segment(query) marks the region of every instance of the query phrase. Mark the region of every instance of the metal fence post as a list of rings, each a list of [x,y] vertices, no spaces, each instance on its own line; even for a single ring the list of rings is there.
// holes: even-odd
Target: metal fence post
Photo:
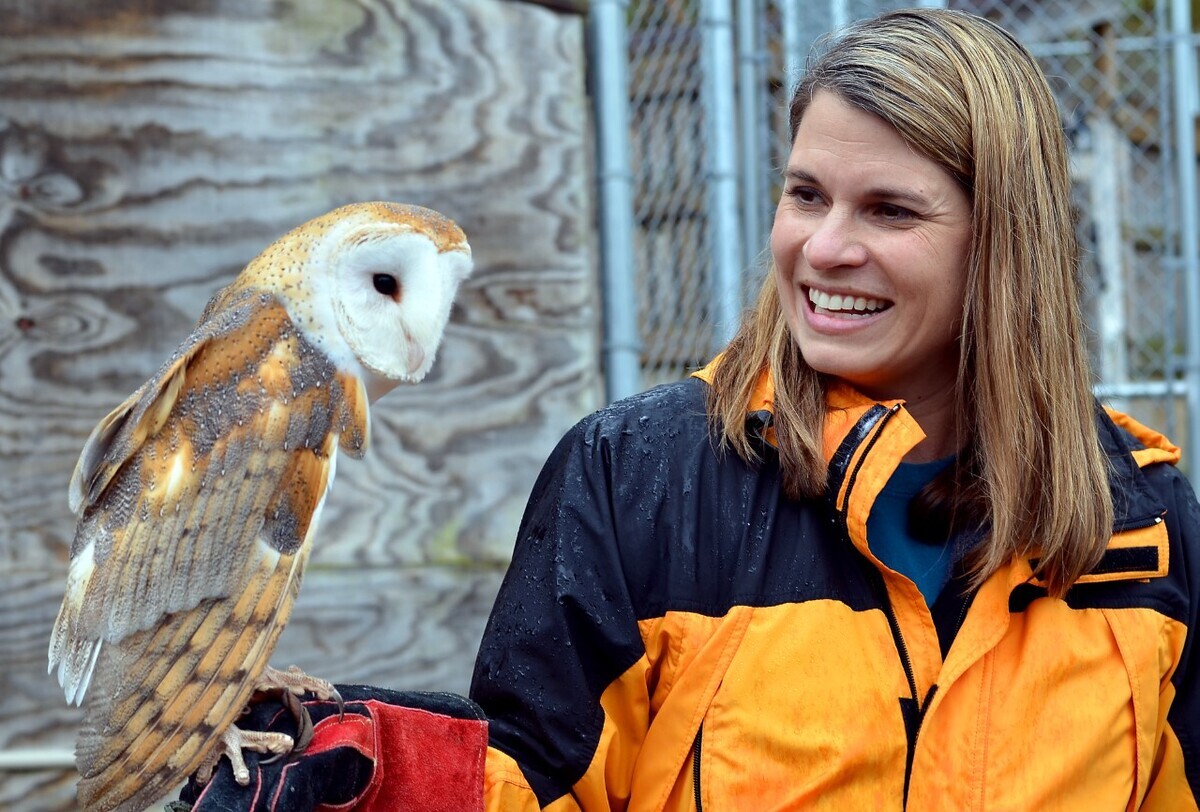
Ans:
[[[635,393],[641,389],[641,347],[636,289],[633,223],[633,178],[630,166],[628,51],[626,23],[627,0],[592,0],[588,18],[590,31],[596,119],[599,207],[600,260],[603,292],[604,333],[603,354],[607,398],[610,402]]]
[[[850,22],[850,15],[847,0],[829,0],[830,28],[830,32],[838,32]]]
[[[783,79],[785,98],[789,98],[794,85],[799,79],[805,61],[804,47],[807,43],[802,41],[802,24],[799,5],[802,0],[779,0],[779,10],[781,18],[781,27],[783,58]]]
[[[714,342],[720,347],[733,337],[739,325],[741,310],[741,275],[740,220],[738,215],[737,162],[737,140],[733,125],[737,120],[735,113],[733,22],[731,0],[703,0],[701,22],[703,41],[705,124],[708,152],[705,176],[708,192],[710,252],[714,293]]]
[[[1200,253],[1200,241],[1197,230],[1200,225],[1198,218],[1195,123],[1197,112],[1197,62],[1192,33],[1191,7],[1187,0],[1173,0],[1171,19],[1175,109],[1175,145],[1179,175],[1180,248],[1185,279],[1186,310],[1190,317],[1186,319],[1187,360],[1185,370],[1187,417],[1186,457],[1189,468],[1200,463],[1200,317]]]
[[[1100,344],[1098,377],[1106,384],[1120,386],[1129,383],[1129,361],[1127,347],[1129,324],[1127,316],[1125,274],[1129,259],[1125,252],[1122,231],[1122,172],[1124,168],[1123,154],[1127,141],[1108,115],[1108,110],[1103,110],[1088,119],[1091,135],[1091,146],[1087,168],[1092,181],[1088,186],[1090,214],[1096,225],[1095,258],[1101,281],[1098,302],[1096,327]],[[1110,405],[1122,411],[1129,409],[1126,402],[1114,401]]]
[[[760,49],[758,30],[761,11],[758,0],[737,0],[737,20],[739,131],[742,135],[741,162],[741,209],[743,218],[742,261],[744,269],[753,268],[765,246],[764,209],[767,194],[764,188],[763,174],[769,161],[765,158],[762,95],[767,54]]]

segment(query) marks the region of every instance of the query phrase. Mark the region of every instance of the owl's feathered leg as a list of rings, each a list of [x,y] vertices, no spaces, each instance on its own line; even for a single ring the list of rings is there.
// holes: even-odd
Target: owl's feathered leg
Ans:
[[[300,732],[297,737],[294,750],[300,752],[307,746],[312,734],[312,724],[307,711],[295,698],[309,691],[324,701],[334,700],[337,704],[339,721],[344,718],[344,701],[332,683],[306,674],[293,664],[285,672],[268,666],[260,677],[256,685],[257,690],[281,690],[285,705],[297,720]]]
[[[268,666],[256,682],[256,689],[265,691],[280,689],[297,696],[310,692],[323,700],[332,700],[337,702],[340,712],[343,706],[343,701],[333,684],[327,681],[307,675],[293,664],[287,670],[281,670]]]
[[[249,772],[242,753],[243,749],[247,749],[262,753],[274,753],[276,757],[291,752],[294,744],[293,738],[285,734],[259,731],[244,731],[233,725],[220,736],[219,746],[213,748],[196,770],[196,780],[203,785],[210,780],[221,755],[226,755],[230,760],[236,782],[243,786],[249,784]]]
[[[296,697],[310,692],[323,700],[333,700],[338,705],[339,719],[344,716],[344,702],[336,688],[328,681],[309,676],[294,665],[284,671],[268,666],[256,682],[254,690],[263,692],[280,691],[285,706],[297,720],[297,732],[295,737],[280,733],[242,730],[232,725],[221,737],[220,746],[214,747],[196,771],[196,779],[201,785],[208,782],[221,756],[226,755],[230,760],[236,781],[243,786],[249,782],[249,771],[242,754],[244,749],[272,755],[260,763],[268,764],[285,755],[302,752],[313,738],[313,725],[308,712]]]
[[[311,692],[324,701],[333,700],[337,703],[339,722],[344,718],[344,703],[340,694],[330,682],[307,675],[296,666],[292,665],[284,671],[268,666],[257,682],[256,689],[266,691],[277,690],[281,691],[283,703],[297,721],[297,733],[292,747],[285,753],[278,753],[263,762],[268,764],[289,753],[301,753],[306,749],[313,736],[313,726],[310,715],[296,697]]]

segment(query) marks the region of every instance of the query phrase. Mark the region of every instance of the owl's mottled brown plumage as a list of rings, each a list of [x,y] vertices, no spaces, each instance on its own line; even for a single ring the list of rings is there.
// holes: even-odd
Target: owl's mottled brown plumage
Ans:
[[[470,249],[457,225],[433,211],[390,204],[361,204],[342,208],[304,225],[275,242],[209,303],[196,329],[160,371],[98,425],[81,454],[70,488],[70,506],[79,514],[67,590],[53,633],[49,657],[70,702],[88,701],[77,747],[80,802],[86,810],[143,809],[197,768],[247,703],[292,610],[339,450],[360,458],[369,442],[368,403],[402,380],[418,380],[431,365],[457,284],[470,272]]]

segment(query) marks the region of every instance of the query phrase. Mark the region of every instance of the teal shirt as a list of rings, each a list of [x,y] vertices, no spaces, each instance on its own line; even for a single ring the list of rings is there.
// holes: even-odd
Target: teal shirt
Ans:
[[[867,521],[868,540],[872,552],[887,566],[911,579],[924,596],[928,606],[932,606],[949,579],[953,555],[952,545],[931,543],[914,538],[908,531],[908,508],[910,500],[953,461],[953,457],[926,463],[901,463],[886,484],[873,505]]]

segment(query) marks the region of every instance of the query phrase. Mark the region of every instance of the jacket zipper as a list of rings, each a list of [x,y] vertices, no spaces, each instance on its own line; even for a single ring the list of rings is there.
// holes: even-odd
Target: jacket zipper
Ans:
[[[703,721],[697,731],[693,744],[693,780],[695,807],[696,812],[703,812],[701,789],[701,761],[702,741]]]
[[[919,695],[910,653],[904,639],[882,574],[864,555],[860,554],[859,559],[870,581],[877,591],[907,679],[915,719],[905,721],[906,733],[909,739],[905,773],[903,803],[906,808],[912,765],[916,743],[925,712],[936,691],[935,686],[923,703]],[[841,528],[845,540],[853,548],[848,529],[848,509],[852,492],[859,473],[873,447],[884,431],[887,423],[900,409],[900,404],[892,407],[880,418],[875,431],[867,442],[847,482],[844,498],[838,510]]]
[[[962,603],[957,619],[952,632],[952,640],[957,637],[958,630],[959,632],[965,620],[965,617],[972,602],[973,602],[973,595],[969,598],[965,598]]]
[[[914,700],[918,697],[914,671],[907,646],[903,638],[881,572],[862,556],[863,562],[871,576],[871,580],[879,591],[882,598],[884,611],[898,648]],[[841,529],[846,541],[853,546],[848,529],[848,509],[852,491],[856,483],[857,477],[868,456],[885,429],[887,422],[901,409],[900,405],[894,405],[879,420],[875,431],[868,440],[848,480],[843,501],[839,509],[839,514]]]
[[[881,573],[863,555],[862,560],[871,576],[872,581],[879,591],[883,604],[883,608],[899,652],[913,699],[919,703],[915,673],[907,646],[904,640]],[[839,513],[841,528],[847,542],[851,543],[848,528],[848,508],[852,491],[856,483],[857,477],[868,456],[885,429],[887,422],[901,409],[900,405],[894,405],[882,416],[875,431],[867,442],[857,464],[850,474]]]

